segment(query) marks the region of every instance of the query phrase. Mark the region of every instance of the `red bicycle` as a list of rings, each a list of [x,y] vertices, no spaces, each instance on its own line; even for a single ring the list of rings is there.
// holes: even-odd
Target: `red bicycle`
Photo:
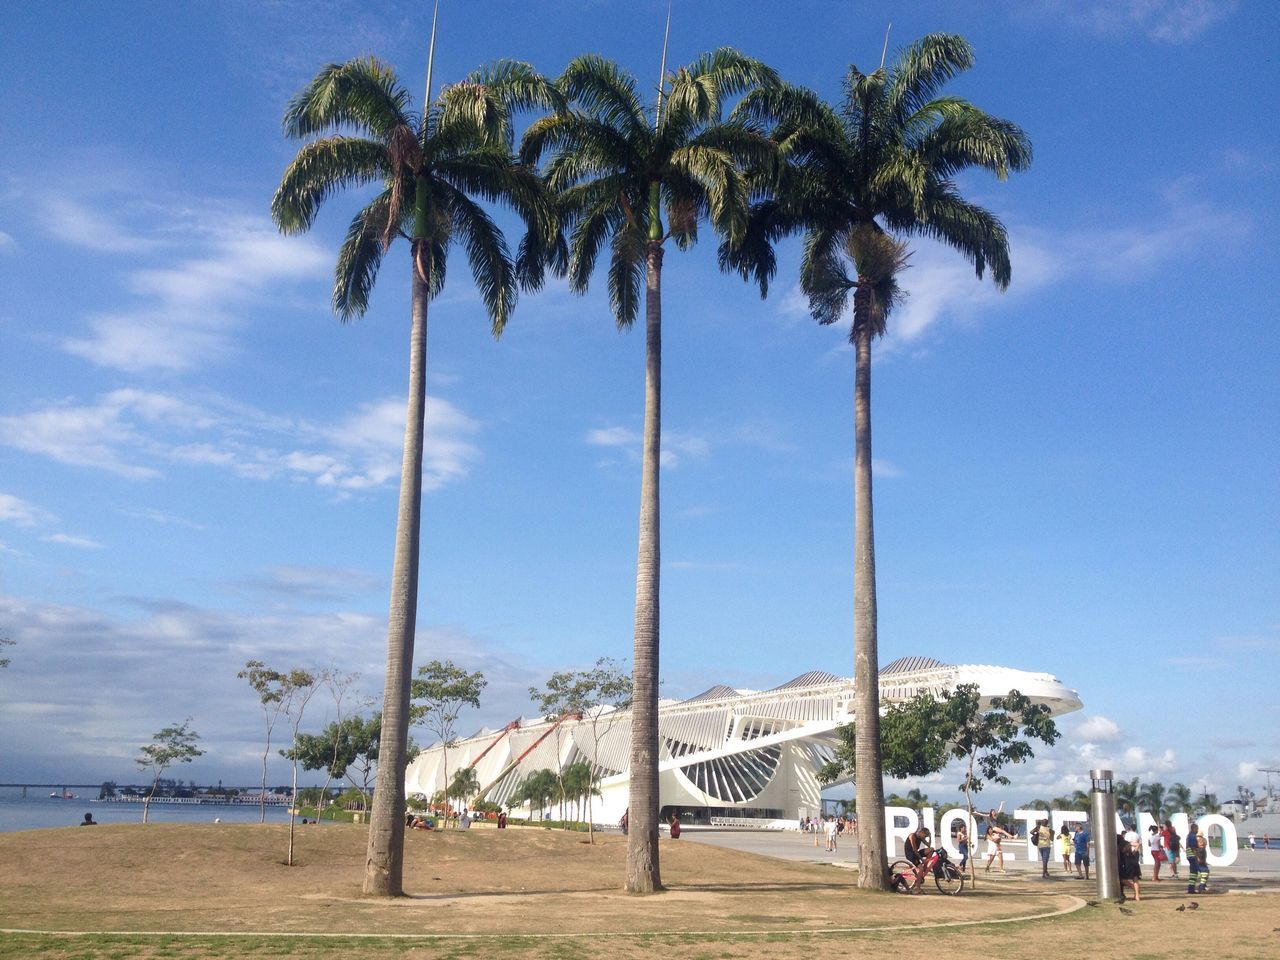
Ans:
[[[924,875],[932,873],[938,892],[947,895],[958,895],[963,891],[965,883],[964,873],[956,864],[951,861],[945,849],[939,848],[932,851],[925,864]],[[903,894],[910,894],[914,886],[917,865],[905,860],[896,860],[890,867],[892,889]]]

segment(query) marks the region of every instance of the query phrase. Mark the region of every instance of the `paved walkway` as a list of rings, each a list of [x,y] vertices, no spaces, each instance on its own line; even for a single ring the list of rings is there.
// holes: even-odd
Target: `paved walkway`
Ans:
[[[812,834],[802,834],[796,831],[742,830],[685,828],[681,838],[781,859],[821,863],[831,863],[847,868],[857,864],[857,839],[842,837],[834,853],[825,852],[825,839],[820,836],[818,845],[814,847]],[[1211,877],[1230,879],[1244,885],[1256,883],[1280,883],[1280,849],[1250,851],[1242,848],[1235,863],[1229,867],[1213,867]],[[1040,861],[1028,862],[1022,843],[1006,844],[1005,864],[1008,876],[1040,880]],[[1086,883],[1064,875],[1059,860],[1051,865],[1052,881],[1078,885],[1082,891]],[[1150,865],[1144,868],[1144,878],[1150,878]],[[1010,859],[1009,852],[1011,845],[1018,859]],[[1168,882],[1166,868],[1162,882]],[[1186,868],[1183,864],[1182,871],[1185,877]]]

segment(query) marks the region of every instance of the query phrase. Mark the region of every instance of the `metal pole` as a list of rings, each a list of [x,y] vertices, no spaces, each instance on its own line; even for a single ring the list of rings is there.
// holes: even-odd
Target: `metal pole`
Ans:
[[[1091,785],[1091,829],[1095,853],[1095,870],[1099,900],[1120,901],[1123,897],[1120,883],[1115,825],[1115,799],[1113,789],[1113,771],[1096,769],[1090,771]]]

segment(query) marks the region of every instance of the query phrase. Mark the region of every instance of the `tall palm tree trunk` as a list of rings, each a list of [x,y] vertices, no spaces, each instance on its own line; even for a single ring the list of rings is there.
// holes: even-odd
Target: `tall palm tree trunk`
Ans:
[[[428,288],[415,263],[412,280],[412,312],[408,401],[389,613],[388,648],[377,778],[372,805],[364,893],[379,896],[402,896],[403,842],[405,823],[405,775],[409,717],[411,671],[414,648],[418,585],[423,445],[426,392],[426,348]]]
[[[856,358],[855,381],[855,518],[854,570],[855,640],[855,749],[857,814],[859,822],[859,887],[874,889],[888,889],[888,864],[885,847],[884,799],[879,747],[880,733],[876,588],[872,495],[871,380],[872,294],[870,287],[861,283],[855,293],[854,310]]]
[[[646,262],[646,382],[633,659],[633,686],[628,845],[625,888],[628,893],[651,893],[663,889],[660,878],[658,836],[658,728],[657,705],[659,650],[659,569],[660,565],[659,484],[661,425],[661,267],[664,253],[660,241],[649,241]]]

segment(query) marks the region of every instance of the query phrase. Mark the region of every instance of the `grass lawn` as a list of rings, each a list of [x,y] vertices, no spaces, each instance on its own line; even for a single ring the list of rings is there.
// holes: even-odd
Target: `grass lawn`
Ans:
[[[1060,883],[1048,890],[1022,878],[987,882],[959,897],[885,895],[856,890],[853,873],[836,867],[779,861],[687,841],[662,841],[662,871],[669,892],[639,899],[620,892],[626,841],[615,834],[600,835],[593,846],[580,834],[534,828],[410,833],[406,840],[406,897],[389,902],[360,894],[367,828],[343,824],[298,827],[295,867],[284,866],[287,827],[236,824],[132,824],[0,834],[0,928],[51,932],[0,934],[0,958],[394,957],[573,958],[806,958],[832,951],[881,956],[906,950],[956,958],[1039,960],[1065,952],[1103,957],[1256,958],[1280,955],[1280,897],[1270,894],[1202,896],[1200,910],[1175,912],[1188,899],[1170,884],[1160,885],[1127,916],[1108,904],[1048,919],[1018,920],[1069,908],[1090,892],[1084,884]],[[906,932],[886,928],[960,921],[978,925]]]

